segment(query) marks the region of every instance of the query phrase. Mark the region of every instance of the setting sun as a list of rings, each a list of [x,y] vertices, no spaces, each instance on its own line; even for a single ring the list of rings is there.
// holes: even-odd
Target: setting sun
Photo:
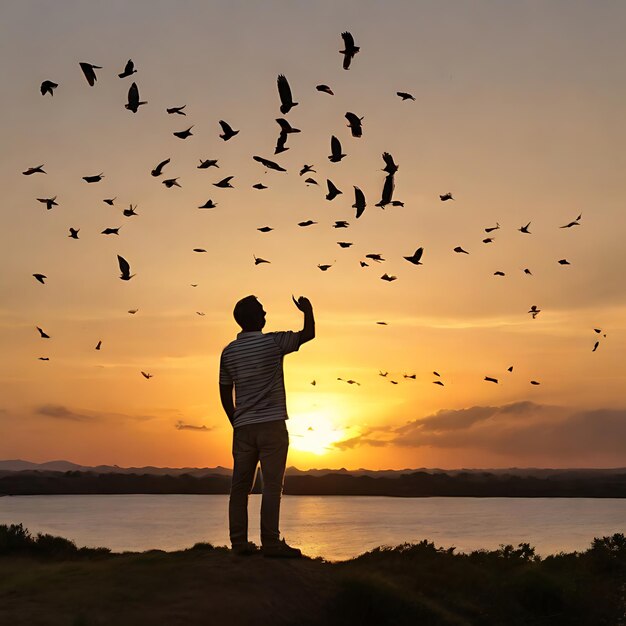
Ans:
[[[316,410],[296,415],[290,419],[289,427],[290,435],[290,447],[296,451],[312,453],[316,455],[324,455],[332,449],[330,445],[346,438],[346,430],[335,426],[331,417],[327,411]]]

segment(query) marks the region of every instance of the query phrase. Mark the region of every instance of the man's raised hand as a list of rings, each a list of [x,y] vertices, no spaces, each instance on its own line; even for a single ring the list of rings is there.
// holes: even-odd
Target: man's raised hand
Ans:
[[[307,297],[301,296],[297,299],[292,295],[292,299],[297,308],[304,313],[310,312],[312,311],[312,307],[311,303]]]

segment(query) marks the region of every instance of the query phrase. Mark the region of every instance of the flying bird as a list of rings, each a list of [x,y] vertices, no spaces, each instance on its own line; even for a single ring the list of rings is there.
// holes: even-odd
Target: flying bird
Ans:
[[[281,131],[278,137],[274,152],[275,155],[289,150],[286,144],[288,137],[288,133]]]
[[[505,273],[499,270],[493,273],[495,274],[493,275],[498,276],[505,276]]]
[[[331,154],[328,158],[331,162],[335,163],[340,161],[347,155],[342,153],[341,143],[337,137],[333,135],[331,138]]]
[[[580,221],[582,217],[581,213],[576,219],[572,221],[567,224],[560,227],[561,229],[566,228],[570,228],[574,226],[580,225]]]
[[[334,95],[334,93],[331,88],[328,85],[322,84],[316,86],[316,90],[326,93],[330,95]]]
[[[317,222],[311,220],[307,220],[307,221],[300,222],[299,221],[298,226],[303,227],[308,227],[308,226],[317,224]]]
[[[32,275],[34,278],[42,284],[45,284],[45,279],[47,279],[47,277],[48,276],[38,273]]]
[[[482,243],[489,244],[487,243],[491,243],[495,240],[492,238],[486,238],[482,240]]]
[[[532,305],[529,310],[528,313],[532,315],[532,319],[535,319],[539,312],[540,313],[542,311],[537,308],[537,305]]]
[[[444,383],[442,381],[436,380],[438,381],[432,381],[433,383],[434,384],[442,386],[444,386]]]
[[[220,119],[219,123],[222,129],[223,133],[219,135],[224,141],[227,141],[239,133],[239,130],[233,130],[231,126],[226,122]]]
[[[282,114],[286,114],[294,107],[298,105],[298,103],[293,101],[290,87],[286,77],[284,75],[280,74],[277,79],[277,85],[281,103],[280,110]]]
[[[173,132],[173,135],[183,140],[193,135],[193,133],[191,133],[191,129],[195,126],[193,125],[187,129],[183,131],[181,131]]]
[[[115,202],[116,196],[115,198],[111,198],[103,199],[103,203],[104,202],[109,205],[112,206],[114,205],[114,200]]]
[[[350,67],[351,62],[355,55],[360,51],[360,47],[356,46],[355,45],[353,37],[351,33],[346,31],[341,34],[341,36],[344,42],[344,50],[340,50],[340,53],[344,55],[343,64],[343,69],[347,71]]]
[[[391,154],[387,152],[382,153],[382,157],[385,163],[385,167],[382,171],[392,175],[398,171],[398,165],[396,165]]]
[[[124,78],[130,76],[138,71],[134,68],[134,64],[133,61],[129,59],[126,64],[124,69],[122,73],[118,74],[119,79],[120,78]]]
[[[349,225],[348,221],[340,220],[339,221],[335,221],[335,222],[332,227],[335,228],[347,228]]]
[[[100,233],[103,234],[108,235],[112,234],[119,235],[119,227],[116,228],[106,228]]]
[[[404,202],[397,200],[392,200],[390,204],[395,207],[405,207]]]
[[[101,181],[104,177],[103,173],[101,173],[97,175],[86,176],[82,177],[85,182],[90,183],[96,183]]]
[[[274,170],[280,172],[286,172],[287,170],[282,167],[278,164],[270,160],[263,158],[259,156],[253,156],[253,159],[258,162],[265,166],[266,168]]]
[[[139,215],[136,212],[137,205],[134,206],[134,208],[132,204],[128,208],[123,210],[123,215],[127,217],[128,217]]]
[[[513,366],[509,366],[507,369],[508,372],[512,372],[513,370]]]
[[[363,117],[359,117],[355,114],[351,112],[346,112],[345,117],[348,121],[348,126],[351,130],[352,136],[358,138],[362,137],[362,125],[361,123],[364,118]]]
[[[419,247],[412,256],[404,256],[404,259],[415,265],[422,265],[421,261],[420,261],[423,254],[423,247]]]
[[[496,222],[496,226],[492,227],[485,228],[484,231],[487,233],[493,232],[495,230],[500,229],[500,226],[498,222]]]
[[[167,179],[163,180],[162,183],[163,184],[169,189],[175,186],[177,187],[181,187],[181,185],[177,182],[178,180],[178,176],[177,178]]]
[[[393,193],[395,188],[395,183],[394,174],[388,174],[385,179],[381,196],[381,200],[375,206],[383,208],[392,202]]]
[[[154,376],[150,373],[146,373],[148,372],[141,371],[141,374],[145,377],[143,378],[149,379],[153,377]]]
[[[365,267],[369,267],[369,264],[364,261],[360,260],[362,261],[359,261],[360,265],[361,268]]]
[[[458,246],[454,248],[454,252],[459,253],[470,254],[460,246]]]
[[[117,255],[118,263],[121,274],[119,279],[127,281],[131,279],[135,274],[130,275],[130,266],[126,259],[119,255]]]
[[[53,91],[60,85],[54,82],[49,80],[44,80],[40,86],[40,90],[41,94],[45,96],[47,92],[52,96],[54,95]]]
[[[184,116],[186,116],[186,112],[184,112],[186,105],[182,105],[184,106],[176,107],[166,108],[166,112],[169,114],[176,114]]]
[[[416,380],[416,374],[403,374],[403,376],[405,379],[409,379]]]
[[[22,174],[27,176],[31,175],[35,173],[42,173],[46,174],[47,173],[43,170],[44,164],[35,167],[31,167],[26,170],[22,172]]]
[[[169,157],[158,164],[155,168],[151,170],[151,174],[153,177],[157,177],[161,175],[163,169],[171,160]]]
[[[596,341],[594,344],[592,351],[593,352],[595,352],[599,346],[599,341]]]
[[[337,242],[338,245],[342,248],[348,248],[352,246],[354,244],[350,242]]]
[[[80,229],[75,229],[71,227],[69,227],[70,234],[68,236],[69,238],[78,239],[79,239],[78,235],[78,231],[79,233]]]
[[[399,96],[402,100],[403,101],[410,100],[415,101],[415,97],[411,94],[406,92],[396,92],[397,96]]]
[[[378,325],[382,325],[387,326],[388,324],[387,322],[383,321],[377,321],[376,324]]]
[[[218,161],[217,159],[210,159],[204,160],[200,159],[200,165],[197,166],[197,169],[206,169],[210,167],[214,167],[219,168]]]
[[[99,69],[103,67],[84,62],[80,62],[79,64],[87,81],[90,86],[94,86],[94,85],[97,80],[96,74],[94,70]]]
[[[134,314],[133,315],[137,313],[139,309],[130,309],[132,310],[128,310],[129,315],[130,314]]]
[[[377,262],[381,262],[385,261],[381,254],[377,253],[371,253],[365,255],[365,258],[369,258]]]
[[[439,196],[441,201],[443,201],[454,200],[454,199],[451,192],[448,192],[444,194]]]
[[[206,249],[202,248],[194,248],[193,251],[197,253],[206,253],[207,251]]]
[[[98,350],[98,352],[101,348],[102,342],[103,341],[99,340],[95,348],[95,350]]]
[[[213,185],[219,188],[234,188],[230,183],[230,181],[235,177],[233,176],[229,176],[225,178],[216,183],[213,183]]]
[[[302,168],[299,173],[300,177],[309,172],[317,173],[315,172],[317,171],[313,169],[314,165],[310,165],[304,164]]]
[[[317,181],[315,179],[308,177],[310,178],[305,179],[304,183],[305,182],[308,185],[315,184],[313,185],[318,185]],[[329,199],[328,197],[327,199]],[[330,199],[332,199],[331,197]]]
[[[322,271],[326,271],[330,268],[333,266],[331,264],[327,264],[321,265],[323,264],[318,264],[317,267]]]
[[[524,273],[528,275],[532,275],[532,273],[530,269],[528,268],[524,268]]]
[[[517,230],[523,233],[529,234],[533,234],[528,230],[531,223],[532,222],[530,222],[526,224],[526,225],[519,228]]]
[[[387,377],[388,375],[388,371],[384,371],[384,372],[379,370],[379,374],[378,375],[382,377]]]
[[[290,134],[296,133],[300,133],[301,131],[300,129],[292,127],[290,123],[286,119],[282,118],[276,118],[275,122],[276,121],[279,125],[281,129],[281,133]]]
[[[570,262],[566,259],[562,259],[557,262],[561,265],[570,265]]]
[[[498,384],[498,379],[492,377],[486,376],[485,376],[484,380],[488,382],[492,382],[493,383]]]
[[[137,112],[139,106],[147,104],[147,101],[140,101],[139,92],[137,85],[134,81],[129,89],[128,96],[128,101],[125,108],[135,113]]]
[[[38,360],[44,361],[48,361],[50,360],[49,357],[38,357]]]
[[[380,278],[385,281],[390,282],[397,280],[397,277],[392,275],[387,275],[389,274],[385,273]]]
[[[268,226],[264,226],[264,227],[257,228],[257,230],[264,233],[269,232],[273,230],[273,228]]]
[[[253,255],[255,265],[258,265],[264,263],[269,263],[271,262],[260,257],[257,257]]]
[[[332,201],[337,195],[342,194],[342,190],[341,192],[330,180],[331,179],[327,179],[328,194],[326,195],[326,199],[330,201]]]
[[[54,200],[56,200],[57,196],[55,196],[51,198],[37,198],[38,201],[46,205],[47,210],[51,210],[53,206],[58,206],[58,203]]]
[[[530,382],[531,385],[540,385],[540,383],[538,381],[532,380]]]
[[[210,199],[208,199],[204,204],[198,207],[200,209],[209,209],[216,208],[217,205]]]
[[[252,188],[259,190],[269,189],[268,188],[268,187],[262,183],[257,183],[253,185],[252,184]]]
[[[355,203],[351,206],[356,209],[356,219],[358,219],[363,213],[366,207],[366,202],[364,194],[361,189],[354,185],[355,197]]]
[[[39,327],[36,327],[40,334],[41,338],[50,338],[50,336]]]

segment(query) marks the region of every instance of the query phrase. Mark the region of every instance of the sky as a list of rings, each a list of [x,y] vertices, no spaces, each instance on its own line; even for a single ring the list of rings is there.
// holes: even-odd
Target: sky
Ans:
[[[291,445],[288,464],[303,468],[613,467],[626,465],[626,263],[624,198],[626,74],[626,7],[620,2],[315,1],[47,2],[4,3],[0,25],[0,70],[3,76],[0,241],[0,459],[63,460],[89,465],[196,467],[230,465],[232,429],[219,403],[218,372],[220,351],[239,332],[231,312],[236,300],[254,293],[267,310],[267,331],[301,329],[302,317],[290,297],[304,295],[313,302],[318,336],[284,361]],[[377,207],[385,178],[382,152],[389,152],[398,166],[393,197],[404,205]],[[298,105],[283,116],[275,80],[284,73]],[[280,116],[302,131],[288,136],[287,151],[274,156]],[[347,71],[342,68],[343,31],[350,31],[360,49]],[[124,107],[133,80],[146,103],[135,114]],[[344,113],[363,117],[363,137],[352,137]],[[338,163],[329,162],[331,135],[338,137],[346,157]],[[78,63],[100,65],[94,87],[86,82]],[[356,220],[354,185],[364,192],[368,207]],[[120,281],[117,254],[129,261],[134,278]],[[278,162],[287,172],[271,171],[251,158],[256,155]],[[240,133],[225,143],[218,121],[225,120]],[[332,201],[325,200],[327,178],[344,192]],[[59,83],[52,96],[39,94],[44,79]],[[118,78],[129,58],[138,70],[132,77]],[[422,246],[422,266],[404,260]],[[219,168],[197,169],[203,159],[218,159]],[[22,175],[23,170],[43,164],[46,174]],[[149,174],[159,162],[170,158],[159,178]],[[37,198],[55,197],[58,204],[49,210]],[[212,185],[231,175],[233,190]],[[184,105],[186,116],[166,113],[166,108]],[[172,134],[191,127],[192,135],[183,141]],[[81,178],[102,173],[101,182],[88,184]],[[166,188],[161,181],[176,177],[180,187]],[[331,87],[334,96],[315,90],[320,83]],[[313,165],[315,173],[298,175],[304,164]],[[397,91],[412,93],[416,100],[400,100]],[[105,228],[119,228],[119,235],[101,235]],[[348,221],[347,229],[333,228],[335,220]],[[79,229],[79,240],[68,237],[70,227]],[[198,209],[210,198],[217,208]],[[136,217],[121,213],[136,204]],[[271,262],[255,266],[254,255]],[[43,285],[32,274],[46,274]]]

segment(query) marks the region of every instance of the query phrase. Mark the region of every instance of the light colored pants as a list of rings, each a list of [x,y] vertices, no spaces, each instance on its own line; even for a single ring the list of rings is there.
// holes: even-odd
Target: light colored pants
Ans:
[[[234,464],[229,502],[229,527],[231,544],[235,546],[245,544],[248,540],[248,496],[253,487],[257,466],[260,460],[263,483],[263,491],[261,507],[261,543],[265,546],[278,543],[280,539],[279,526],[280,505],[289,441],[285,420],[280,420],[244,425],[234,429],[232,449]]]

